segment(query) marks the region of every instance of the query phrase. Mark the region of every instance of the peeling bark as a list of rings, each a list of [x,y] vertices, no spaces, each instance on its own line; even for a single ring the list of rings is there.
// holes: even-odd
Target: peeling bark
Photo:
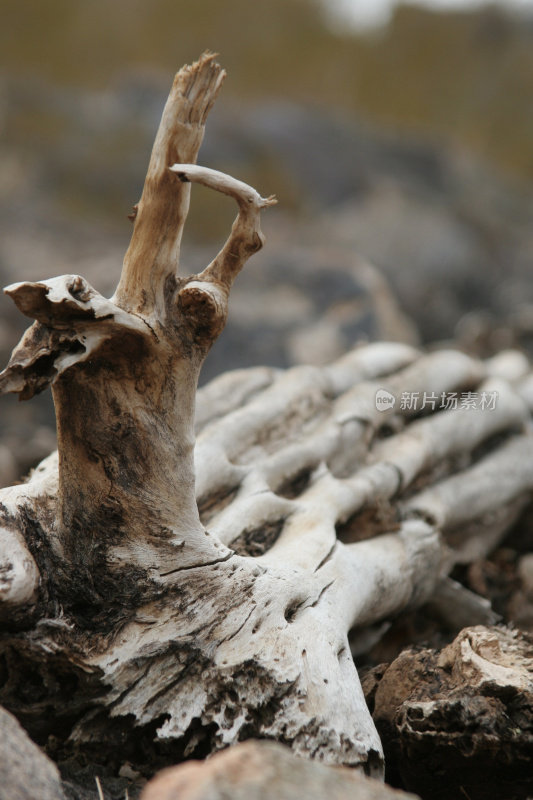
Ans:
[[[446,575],[458,558],[450,546],[460,531],[481,550],[487,526],[489,546],[511,525],[533,489],[533,465],[526,374],[506,376],[504,362],[484,363],[450,350],[424,355],[404,345],[384,344],[360,347],[326,368],[299,367],[284,372],[263,368],[224,375],[197,393],[198,374],[209,348],[225,324],[230,286],[248,258],[262,246],[259,212],[274,202],[234,178],[194,164],[207,115],[225,74],[209,55],[177,74],[156,140],[118,290],[109,301],[75,274],[6,289],[22,312],[35,320],[0,377],[0,390],[27,399],[51,385],[57,414],[59,452],[42,463],[27,483],[0,493],[0,523],[3,529],[0,597],[4,630],[0,643],[5,679],[0,698],[38,740],[62,754],[82,747],[117,767],[126,759],[147,773],[168,761],[206,753],[253,736],[289,743],[295,752],[327,762],[362,766],[370,775],[383,773],[381,744],[369,714],[349,649],[348,632],[378,623],[433,596],[450,597]],[[204,272],[184,278],[178,272],[180,240],[194,181],[236,199],[239,212],[226,244]],[[485,413],[460,408],[419,417],[398,406],[378,411],[375,400],[379,388],[397,397],[405,390],[439,394],[470,390],[499,392],[496,409]]]

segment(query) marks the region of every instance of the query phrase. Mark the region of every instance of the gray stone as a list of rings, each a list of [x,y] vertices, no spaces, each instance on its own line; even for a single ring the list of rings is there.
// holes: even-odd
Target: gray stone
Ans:
[[[64,800],[59,771],[55,765],[29,737],[13,715],[0,707],[0,800]]]

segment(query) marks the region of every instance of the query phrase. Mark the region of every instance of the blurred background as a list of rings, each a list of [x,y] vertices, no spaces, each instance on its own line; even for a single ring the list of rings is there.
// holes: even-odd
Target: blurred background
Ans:
[[[73,272],[85,276],[103,295],[113,293],[131,232],[127,214],[139,198],[155,132],[175,70],[207,49],[217,52],[229,76],[211,114],[199,161],[249,182],[264,195],[276,193],[280,204],[263,215],[268,247],[253,258],[235,286],[228,325],[206,362],[203,381],[228,368],[259,364],[326,363],[360,340],[391,339],[428,344],[451,341],[481,356],[510,345],[533,351],[533,224],[533,0],[510,0],[492,5],[464,0],[425,0],[409,5],[391,0],[271,0],[259,4],[244,0],[90,0],[0,0],[3,21],[0,30],[0,277],[3,284]],[[2,397],[0,417],[0,484],[12,483],[54,447],[53,412],[49,392],[28,404]],[[195,186],[180,268],[185,275],[206,266],[227,235],[235,210],[228,200]],[[3,296],[0,300],[0,354],[4,365],[28,323]]]

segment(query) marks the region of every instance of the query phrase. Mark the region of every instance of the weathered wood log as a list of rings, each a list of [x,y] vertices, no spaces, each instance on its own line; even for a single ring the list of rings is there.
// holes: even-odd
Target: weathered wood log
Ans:
[[[424,355],[405,345],[383,344],[359,348],[326,368],[298,367],[285,372],[261,368],[224,375],[196,393],[198,375],[205,355],[225,324],[230,286],[247,259],[263,245],[258,213],[274,201],[233,178],[194,164],[206,117],[224,75],[210,55],[177,74],[158,133],[120,282],[113,299],[104,299],[78,275],[13,285],[6,290],[23,312],[35,320],[0,377],[0,390],[27,398],[51,385],[57,414],[59,452],[42,463],[25,484],[1,491],[2,558],[0,594],[3,629],[0,645],[5,678],[0,698],[41,744],[47,741],[58,757],[79,747],[117,767],[126,759],[147,773],[163,763],[206,753],[253,736],[288,742],[297,753],[382,774],[382,746],[369,714],[350,652],[348,632],[363,630],[431,597],[446,597],[447,575],[457,557],[446,543],[462,535],[478,549],[491,546],[517,516],[533,489],[533,452],[527,400],[528,363],[508,372],[508,360],[483,363],[453,350]],[[180,240],[194,181],[230,195],[240,208],[226,245],[203,273],[183,278],[177,273]],[[461,403],[441,411],[434,400],[465,392],[498,398],[493,408],[483,411]],[[399,399],[407,391],[434,399],[422,414]],[[471,607],[484,620],[487,609],[471,595]],[[384,391],[389,404],[383,409],[377,401]]]

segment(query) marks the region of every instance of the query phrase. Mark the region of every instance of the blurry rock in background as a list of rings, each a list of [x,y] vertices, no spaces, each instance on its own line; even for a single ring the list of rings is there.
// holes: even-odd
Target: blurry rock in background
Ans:
[[[160,0],[145,5],[129,0],[86,4],[79,0],[30,0],[25,4],[4,0],[0,41],[5,65],[0,77],[0,279],[3,284],[72,272],[84,275],[103,294],[113,293],[131,230],[126,214],[140,195],[152,141],[174,71],[207,47],[216,48],[228,73],[227,83],[210,117],[200,161],[247,181],[264,194],[276,193],[281,204],[263,216],[268,245],[240,275],[231,302],[229,323],[206,362],[203,381],[226,369],[257,364],[326,363],[360,340],[387,339],[426,343],[451,339],[480,356],[511,345],[533,350],[533,300],[531,293],[533,189],[533,20],[518,20],[494,8],[442,15],[411,7],[398,8],[389,27],[365,37],[328,28],[318,3],[308,0],[278,0],[257,6],[244,0],[187,2]],[[0,483],[12,483],[54,447],[53,408],[48,394],[25,404],[3,397],[0,419]],[[224,240],[236,211],[230,202],[196,186],[182,256],[182,273],[194,272],[207,264]],[[0,301],[0,355],[4,364],[28,323],[4,297]]]

